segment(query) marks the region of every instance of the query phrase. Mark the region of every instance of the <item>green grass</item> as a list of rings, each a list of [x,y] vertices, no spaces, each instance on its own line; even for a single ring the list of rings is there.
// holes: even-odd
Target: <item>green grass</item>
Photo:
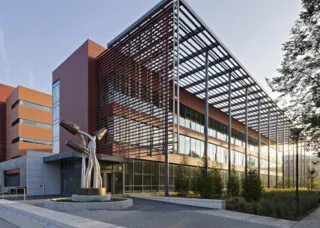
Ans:
[[[297,217],[296,210],[296,204],[295,189],[269,189],[263,192],[262,198],[258,201],[247,202],[243,201],[237,201],[234,199],[228,199],[226,203],[227,210],[230,210],[260,215],[272,217],[279,218],[294,220],[298,220],[304,217],[319,205],[320,201],[320,192],[309,192],[305,190],[300,191],[299,195],[300,197],[300,204],[299,202],[300,212]]]

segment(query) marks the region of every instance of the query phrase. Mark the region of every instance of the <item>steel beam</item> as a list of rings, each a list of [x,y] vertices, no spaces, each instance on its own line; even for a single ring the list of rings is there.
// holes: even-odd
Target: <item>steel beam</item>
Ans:
[[[261,116],[260,109],[261,105],[259,104],[261,104],[261,100],[259,100],[258,105],[258,176],[260,179],[260,170],[261,166],[260,168],[261,164],[260,166],[261,148],[261,139],[260,124],[260,114]]]
[[[234,71],[239,69],[239,68],[237,65],[236,67],[216,73],[208,75],[208,79],[210,82],[210,80],[218,78],[224,76],[230,72],[230,71]],[[201,79],[197,81],[195,81],[183,87],[186,89],[199,85],[205,82],[205,79]]]
[[[248,155],[248,88],[246,88],[245,95],[245,111],[246,115],[245,120],[245,176],[247,176],[248,166],[248,157],[247,159]]]
[[[284,179],[285,173],[285,168],[284,163],[285,165],[285,158],[284,160],[285,156],[285,121],[283,121],[283,146],[282,161],[282,188],[286,187],[285,186],[284,181],[286,180]]]
[[[267,170],[268,174],[268,182],[267,184],[269,189],[270,187],[270,108],[268,111],[268,172]]]
[[[290,131],[290,125],[288,125],[288,156],[287,160],[288,170],[288,187],[289,189],[291,184],[290,175],[290,171],[291,173],[290,166],[290,133],[289,135]]]
[[[277,114],[276,121],[276,137],[275,135],[276,139],[276,188],[278,188],[278,116]]]
[[[232,109],[231,105],[232,97],[231,99],[232,93],[231,89],[232,85],[231,73],[229,73],[229,83],[228,87],[229,97],[228,117],[228,181],[230,181],[231,173],[231,145],[232,127]]]
[[[217,105],[225,103],[229,102],[228,101],[228,99],[223,100],[212,103],[210,104],[214,105]],[[245,95],[241,94],[242,95],[233,96],[232,99],[233,101],[239,99],[243,98]],[[260,93],[261,91],[262,90],[257,90],[255,91],[251,91],[247,94],[249,95],[253,95],[257,93]],[[262,99],[261,98],[260,96],[258,100]]]
[[[205,152],[205,163],[206,175],[208,172],[208,129],[209,115],[209,111],[208,94],[208,50],[205,55],[206,66],[205,73],[205,77],[206,81],[205,85],[206,89],[205,98],[205,124],[204,129],[205,141],[204,150],[205,148],[204,154]]]
[[[183,43],[192,37],[195,36],[200,33],[204,31],[205,29],[205,28],[201,26],[202,27],[199,27],[187,34],[180,38],[179,42],[182,43]]]
[[[189,55],[184,57],[180,60],[180,64],[182,64],[187,61],[203,54],[204,52],[206,56],[207,54],[207,52],[212,49],[218,46],[218,43],[213,43],[206,47],[196,51],[196,52],[193,53]],[[206,66],[207,64],[207,59],[205,60],[206,62]]]
[[[248,104],[248,109],[249,109],[253,108],[257,106],[257,104],[250,104],[249,106]],[[244,111],[243,113],[238,113],[234,115],[234,117],[238,117],[244,115],[245,115]],[[269,104],[273,104],[269,101],[267,102],[263,102],[262,101],[261,106]],[[242,111],[243,109],[243,107],[238,108],[233,110],[235,112]],[[265,107],[266,109],[270,109],[270,107]]]
[[[243,97],[245,98],[244,101],[241,101],[237,103],[234,103],[233,106],[236,106],[245,105],[246,101],[246,93],[248,94],[247,96],[251,95],[250,94],[249,92],[245,92],[245,93],[242,97],[243,99]],[[255,102],[260,100],[262,98],[258,97],[256,97],[251,99],[247,98],[249,104],[250,103]],[[222,109],[228,108],[226,107],[219,107]],[[234,102],[234,97],[233,100]]]
[[[211,100],[213,98],[218,98],[224,96],[229,95],[229,90],[227,90],[223,92],[218,92],[220,93],[216,94],[209,96],[209,98],[207,99]],[[255,85],[254,83],[251,83],[240,87],[231,89],[232,94],[234,92],[238,92],[242,90],[246,89],[246,87],[256,86]],[[196,95],[200,95],[199,94],[203,93],[203,91],[199,93],[194,94]],[[210,88],[209,89],[210,91]]]
[[[189,76],[197,73],[202,71],[207,67],[204,65],[202,66],[200,66],[189,71],[185,73],[180,76],[181,79],[185,78]],[[223,57],[222,57],[216,60],[209,62],[208,67],[210,67],[214,65],[218,64],[227,60],[231,58],[232,57],[228,55]]]

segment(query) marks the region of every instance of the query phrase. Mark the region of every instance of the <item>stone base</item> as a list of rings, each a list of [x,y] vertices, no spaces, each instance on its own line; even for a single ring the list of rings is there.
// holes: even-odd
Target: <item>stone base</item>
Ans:
[[[79,188],[78,191],[78,195],[106,195],[106,188]]]
[[[59,198],[57,199],[49,199],[45,201],[44,207],[49,209],[54,210],[65,212],[75,211],[86,210],[116,210],[116,211],[125,209],[133,205],[133,201],[132,199],[116,198],[120,200],[119,201],[115,201],[93,202],[80,202],[82,203],[76,202],[57,202],[53,200],[59,200]],[[60,198],[60,200],[65,199],[69,199],[67,198]]]
[[[86,202],[99,201],[103,202],[106,201],[110,201],[111,197],[111,194],[99,195],[78,195],[74,194],[76,195],[72,195],[72,201],[79,202]]]

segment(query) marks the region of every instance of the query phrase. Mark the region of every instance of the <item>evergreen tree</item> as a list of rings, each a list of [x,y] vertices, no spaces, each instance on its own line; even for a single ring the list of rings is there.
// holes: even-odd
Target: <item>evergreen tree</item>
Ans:
[[[279,72],[279,76],[267,80],[272,90],[279,93],[279,105],[284,107],[287,115],[294,120],[294,123],[299,125],[308,126],[308,133],[314,136],[320,133],[320,0],[302,0],[302,10],[291,31],[290,39],[283,44],[284,57]],[[313,140],[318,140],[320,137],[314,137]]]
[[[184,165],[180,165],[177,169],[176,173],[175,182],[175,190],[178,194],[178,195],[182,197],[186,197],[188,193],[190,186],[190,179],[186,172],[185,167]]]
[[[252,169],[248,171],[247,175],[244,179],[242,183],[242,196],[248,201],[254,200],[257,201],[261,198],[263,190],[262,183],[255,169]]]
[[[208,173],[205,173],[205,169],[198,173],[198,174],[196,186],[196,192],[199,193],[201,198],[212,199],[221,197],[223,188],[223,183],[222,178],[220,173],[218,169],[213,169],[208,171]]]
[[[239,177],[234,169],[232,169],[231,175],[228,181],[227,187],[228,191],[228,194],[233,197],[235,196],[239,196],[240,190],[240,184]]]

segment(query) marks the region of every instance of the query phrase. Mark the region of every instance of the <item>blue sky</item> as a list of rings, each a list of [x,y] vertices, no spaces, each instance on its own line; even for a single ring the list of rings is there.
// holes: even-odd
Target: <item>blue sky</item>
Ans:
[[[64,1],[60,0],[54,1],[10,1],[0,0],[0,83],[8,84],[12,86],[23,85],[51,94],[51,81],[52,71],[80,45],[88,38],[104,46],[127,27],[156,4],[159,0],[96,0],[88,1],[82,0]],[[281,44],[288,39],[290,30],[301,9],[300,0],[186,0],[205,22],[267,91],[271,91],[267,87],[264,78],[277,75],[276,69],[280,66],[282,58]]]

